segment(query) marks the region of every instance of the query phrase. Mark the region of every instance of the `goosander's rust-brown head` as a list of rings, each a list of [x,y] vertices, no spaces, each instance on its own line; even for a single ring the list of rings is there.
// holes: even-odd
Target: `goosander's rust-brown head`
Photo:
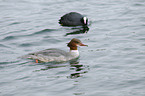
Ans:
[[[77,38],[73,38],[68,44],[67,46],[70,47],[70,50],[77,50],[77,47],[80,46],[88,46],[84,44],[78,39]]]

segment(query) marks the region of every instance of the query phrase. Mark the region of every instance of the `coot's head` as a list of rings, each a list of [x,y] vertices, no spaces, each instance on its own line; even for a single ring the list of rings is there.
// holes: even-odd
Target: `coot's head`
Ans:
[[[87,17],[83,17],[81,20],[81,21],[84,25],[88,25],[88,18]]]

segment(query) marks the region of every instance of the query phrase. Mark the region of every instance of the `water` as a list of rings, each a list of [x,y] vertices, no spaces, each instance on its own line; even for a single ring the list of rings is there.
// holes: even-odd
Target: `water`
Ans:
[[[144,84],[145,76],[145,36],[145,11],[145,0],[90,0],[92,1],[84,0],[22,0],[0,0],[0,61],[0,87],[1,85],[0,92],[1,96],[145,96],[145,82]],[[50,48],[59,48],[64,50],[68,50],[66,44],[73,38],[79,38],[83,43],[88,45],[88,47],[79,47],[81,57],[76,61],[59,64],[45,63],[35,64],[33,60],[28,60],[17,58],[28,53],[34,52],[45,49]],[[86,33],[77,33],[78,29],[74,29],[60,26],[58,23],[59,18],[64,14],[73,11],[78,12],[83,14],[88,17],[90,22],[89,31]]]

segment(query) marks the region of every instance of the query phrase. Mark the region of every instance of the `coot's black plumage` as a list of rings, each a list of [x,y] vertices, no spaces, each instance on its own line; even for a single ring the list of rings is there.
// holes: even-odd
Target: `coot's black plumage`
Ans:
[[[61,24],[63,26],[83,26],[88,24],[88,19],[79,13],[75,12],[71,12],[69,13],[68,13],[62,16],[60,20],[59,19],[59,24]]]

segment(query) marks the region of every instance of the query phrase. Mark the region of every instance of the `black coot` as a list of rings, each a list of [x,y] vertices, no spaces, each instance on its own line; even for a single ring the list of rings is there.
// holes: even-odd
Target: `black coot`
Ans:
[[[59,20],[59,24],[61,24],[63,26],[84,26],[88,24],[88,19],[80,14],[80,13],[75,12],[71,12],[67,14],[66,14],[60,18],[62,19]]]

